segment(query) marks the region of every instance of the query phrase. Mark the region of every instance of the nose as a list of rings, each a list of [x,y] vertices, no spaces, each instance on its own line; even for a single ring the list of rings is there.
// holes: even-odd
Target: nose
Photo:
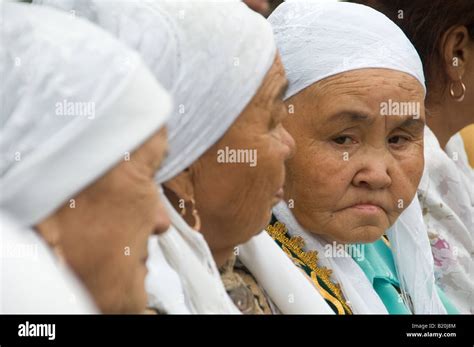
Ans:
[[[170,226],[170,220],[168,214],[165,209],[161,201],[159,201],[156,213],[156,218],[155,227],[153,233],[154,234],[161,234],[165,232]]]
[[[291,158],[293,157],[295,153],[296,147],[295,141],[291,134],[286,130],[283,125],[280,124],[280,127],[282,143],[284,143],[286,147],[285,158],[286,160]]]
[[[365,164],[360,169],[355,175],[353,179],[353,185],[357,187],[372,189],[374,190],[387,188],[391,185],[392,181],[389,171],[388,166],[383,158],[373,156],[364,161]]]

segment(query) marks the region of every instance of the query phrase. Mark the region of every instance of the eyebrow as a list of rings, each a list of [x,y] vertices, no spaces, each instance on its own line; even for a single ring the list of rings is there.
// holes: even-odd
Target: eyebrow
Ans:
[[[395,127],[400,128],[411,129],[412,131],[416,131],[416,132],[424,130],[425,124],[426,123],[422,120],[421,119],[409,118],[410,119],[406,119],[403,121],[398,125]]]
[[[280,86],[277,91],[276,97],[280,99],[283,99],[284,95],[287,90],[289,86],[289,83],[287,79],[284,80],[286,81],[282,84]]]
[[[375,118],[371,117],[368,115],[364,113],[356,111],[341,111],[343,112],[338,112],[338,113],[331,116],[328,120],[328,121],[337,123],[338,122],[347,122],[347,121],[351,123],[364,123],[368,125],[374,122]]]

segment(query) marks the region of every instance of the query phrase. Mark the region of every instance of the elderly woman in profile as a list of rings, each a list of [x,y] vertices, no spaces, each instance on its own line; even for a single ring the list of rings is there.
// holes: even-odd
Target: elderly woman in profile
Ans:
[[[245,313],[324,313],[330,311],[319,294],[274,243],[270,243],[270,258],[282,266],[280,274],[268,274],[275,281],[271,289],[239,261],[239,246],[258,234],[270,219],[272,207],[282,199],[285,173],[284,162],[294,153],[294,141],[281,124],[288,114],[281,98],[288,84],[274,42],[270,25],[240,2],[226,1],[203,5],[193,2],[177,4],[161,4],[161,8],[176,26],[183,60],[182,75],[175,88],[175,96],[186,112],[173,115],[168,125],[170,132],[170,154],[158,173],[157,180],[163,185],[173,225],[194,250],[199,244],[195,230],[199,230],[208,244],[216,264],[211,272],[221,276],[226,292],[239,311]],[[213,287],[193,272],[197,265],[179,266],[187,255],[166,237],[159,237],[168,259],[179,269],[185,288],[185,296],[202,312],[210,312],[218,290],[202,290]],[[299,295],[300,301],[292,304],[288,299],[288,293]],[[178,16],[180,9],[186,14],[184,20]],[[294,279],[289,286],[285,281],[286,277]],[[197,59],[195,52],[204,52]],[[203,246],[197,254],[206,252]]]
[[[95,312],[94,306],[79,287],[85,287],[98,310],[105,313],[141,313],[146,307],[145,277],[148,239],[151,234],[165,231],[170,224],[155,188],[154,176],[164,156],[167,141],[164,125],[171,106],[170,98],[135,53],[103,31],[84,20],[72,18],[58,11],[33,5],[2,3],[2,54],[0,58],[2,109],[0,127],[0,147],[2,160],[0,164],[0,208],[2,237],[6,234],[13,245],[28,241],[38,246],[39,262],[27,257],[18,259],[2,257],[1,310],[8,313],[64,313]],[[63,273],[56,267],[59,260],[64,261],[83,285],[71,280],[70,272]],[[39,271],[32,278],[24,278],[28,271]]]
[[[425,93],[422,65],[416,51],[400,29],[385,16],[366,6],[344,3],[318,4],[311,1],[292,1],[280,5],[269,17],[289,82],[285,103],[292,114],[284,120],[284,126],[295,139],[298,150],[288,162],[285,186],[285,200],[274,209],[274,220],[267,230],[274,239],[307,274],[334,310],[339,314],[362,313],[442,313],[455,311],[434,284],[433,265],[427,249],[428,241],[423,230],[421,210],[414,197],[423,171],[423,134],[425,119],[423,102]]]

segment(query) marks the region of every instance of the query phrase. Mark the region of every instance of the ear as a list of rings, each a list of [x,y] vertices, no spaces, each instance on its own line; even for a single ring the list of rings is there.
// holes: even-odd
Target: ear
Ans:
[[[188,201],[194,198],[194,188],[192,176],[192,171],[189,167],[173,178],[162,184],[167,189],[172,191],[179,199],[183,199],[184,201]]]
[[[444,33],[442,37],[440,49],[445,63],[445,71],[451,82],[452,81],[459,81],[465,73],[466,67],[466,63],[470,57],[471,53],[469,49],[470,40],[469,32],[465,26],[454,26]]]

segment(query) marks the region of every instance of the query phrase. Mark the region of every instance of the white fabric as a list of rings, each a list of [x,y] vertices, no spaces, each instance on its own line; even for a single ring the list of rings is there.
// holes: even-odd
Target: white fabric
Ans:
[[[422,64],[416,50],[400,28],[383,14],[369,7],[357,4],[342,2],[322,2],[307,0],[294,0],[283,3],[272,13],[268,19],[272,26],[277,44],[287,76],[289,83],[285,98],[289,98],[310,85],[327,77],[348,71],[366,68],[383,68],[396,70],[412,75],[424,86],[424,78]]]
[[[202,234],[188,226],[171,204],[163,193],[161,193],[163,202],[171,220],[171,226],[169,230],[158,236],[159,244],[167,263],[161,262],[148,262],[149,274],[156,274],[156,281],[160,281],[159,277],[161,271],[168,272],[167,264],[180,275],[181,284],[174,283],[175,290],[180,292],[175,298],[180,299],[181,292],[184,294],[184,302],[190,313],[205,314],[217,313],[221,314],[240,313],[227,294],[220,278],[220,274],[207,244]],[[160,293],[151,287],[147,287],[149,295],[159,297]],[[182,313],[169,306],[166,308],[168,313]],[[155,258],[156,248],[149,256]]]
[[[174,96],[175,106],[168,123],[169,153],[157,175],[157,181],[161,183],[171,179],[194,162],[226,132],[255,94],[275,58],[276,50],[271,28],[264,18],[237,0],[207,1],[170,1],[82,0],[35,0],[35,2],[51,5],[85,17],[104,28],[140,53],[155,75]]]
[[[315,251],[319,254],[318,266],[325,267],[333,271],[331,276],[333,281],[340,284],[344,296],[355,314],[387,314],[387,310],[366,276],[362,270],[349,254],[339,257],[325,257],[325,246],[327,243],[324,239],[303,229],[299,224],[286,204],[283,201],[274,207],[273,212],[279,221],[285,224],[288,229],[288,233],[292,236],[299,236],[303,238],[305,242],[304,251]]]
[[[335,314],[306,276],[293,263],[266,232],[262,232],[244,244],[239,246],[239,259],[253,275],[259,284],[269,296],[274,304],[278,307],[279,311],[284,314]]]
[[[0,59],[0,74],[2,78],[0,93],[2,104],[0,136],[1,161],[0,166],[0,208],[23,225],[30,226],[40,221],[119,162],[127,152],[131,152],[162,126],[171,107],[169,96],[158,84],[137,55],[109,35],[87,22],[41,6],[10,3],[5,3],[2,7],[4,19],[2,30],[2,47]],[[69,113],[68,105],[84,107],[84,103],[94,111],[87,114],[83,111]]]
[[[461,313],[474,313],[474,171],[469,165],[463,142],[459,134],[452,137],[446,146],[445,150],[442,149],[436,137],[430,129],[426,126],[424,151],[425,159],[425,167],[422,179],[418,189],[418,197],[423,211],[423,215],[431,245],[431,250],[434,258],[436,282],[443,289],[447,296]]]
[[[64,264],[58,263],[57,259],[51,252],[49,247],[33,230],[21,227],[8,217],[0,213],[0,313],[5,314],[78,314],[97,313],[97,309],[84,289]]]
[[[178,273],[170,266],[159,244],[158,237],[154,235],[149,238],[148,247],[148,252],[149,256],[147,262],[147,266],[148,272],[146,278],[145,284],[148,297],[148,307],[157,309],[160,313],[175,314],[190,314],[191,312],[185,302],[185,296],[180,277]]]
[[[423,220],[422,211],[418,199],[415,197],[408,207],[404,210],[392,227],[388,229],[386,233],[389,239],[393,255],[402,294],[407,293],[411,299],[411,308],[415,314],[446,314],[446,310],[439,297],[435,283],[434,270],[434,264],[429,241],[427,237],[427,231]]]
[[[67,11],[72,15],[85,18],[107,31],[131,48],[137,51],[157,79],[168,91],[172,90],[178,77],[177,75],[182,62],[179,55],[178,46],[174,25],[168,16],[158,7],[150,3],[155,1],[105,0],[32,0],[36,4],[43,4]]]
[[[271,28],[265,19],[240,1],[234,0],[208,1],[166,1],[82,0],[35,0],[35,2],[52,5],[85,17],[104,28],[139,52],[156,76],[174,96],[175,106],[168,124],[169,153],[157,175],[157,181],[161,183],[171,179],[194,162],[226,132],[255,94],[275,58],[276,50]]]
[[[172,91],[177,105],[168,123],[170,149],[169,154],[157,176],[157,181],[161,183],[171,179],[189,166],[224,135],[256,93],[276,56],[276,49],[270,25],[262,16],[247,8],[245,4],[235,0],[224,0],[220,1],[160,1],[153,3],[164,10],[175,25],[179,49],[178,56],[181,62],[176,83]]]

